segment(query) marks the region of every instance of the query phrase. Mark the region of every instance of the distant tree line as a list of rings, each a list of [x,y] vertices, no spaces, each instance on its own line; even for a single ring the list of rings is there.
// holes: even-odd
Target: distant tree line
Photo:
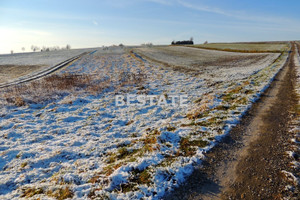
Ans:
[[[64,47],[55,46],[51,47],[44,47],[46,46],[41,47],[33,45],[32,44],[31,49],[33,52],[40,51],[52,51],[63,50],[67,50],[71,49],[71,47],[69,44]]]
[[[193,37],[191,37],[190,40],[177,41],[173,40],[171,44],[172,45],[193,45],[194,44],[193,39]]]
[[[151,42],[149,43],[144,43],[140,45],[143,47],[152,47],[153,45]]]

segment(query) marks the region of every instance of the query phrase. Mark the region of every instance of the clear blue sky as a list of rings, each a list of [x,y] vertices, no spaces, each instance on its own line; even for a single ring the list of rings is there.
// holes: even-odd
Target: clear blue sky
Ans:
[[[92,47],[122,43],[128,45],[150,42],[154,44],[168,44],[173,40],[181,40],[193,37],[196,43],[201,43],[207,40],[211,42],[254,41],[289,40],[300,40],[300,1],[296,0],[283,1],[279,0],[97,0],[18,0],[0,0],[0,53],[9,53],[11,49],[18,53],[24,46],[28,52],[31,45],[46,46],[64,46],[69,43],[73,48]]]

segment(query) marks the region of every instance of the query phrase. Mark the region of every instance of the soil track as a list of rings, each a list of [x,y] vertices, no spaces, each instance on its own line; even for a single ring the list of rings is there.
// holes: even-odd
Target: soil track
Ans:
[[[289,126],[289,122],[293,117],[290,112],[297,106],[297,98],[294,92],[295,73],[294,58],[295,49],[293,44],[292,52],[282,71],[278,74],[268,90],[264,94],[259,102],[253,105],[246,116],[242,119],[241,123],[233,129],[229,135],[217,146],[212,151],[207,153],[207,158],[201,167],[195,170],[186,183],[164,198],[167,199],[260,199],[280,199],[286,195],[290,200],[293,195],[295,199],[299,198],[299,187],[293,192],[288,193],[285,188],[288,183],[280,171],[285,170],[289,170],[289,164],[292,160],[286,155],[286,151],[290,149],[291,144],[288,142],[292,136],[288,134]]]

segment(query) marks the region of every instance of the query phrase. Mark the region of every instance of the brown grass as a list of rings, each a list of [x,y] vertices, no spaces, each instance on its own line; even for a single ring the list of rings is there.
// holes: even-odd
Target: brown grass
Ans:
[[[0,95],[0,99],[3,103],[20,107],[20,106],[24,106],[28,103],[42,103],[47,101],[51,101],[71,93],[74,95],[85,93],[93,95],[97,95],[104,91],[106,88],[113,87],[118,90],[126,86],[136,86],[140,88],[146,77],[143,73],[123,72],[116,72],[115,76],[119,78],[113,79],[107,75],[104,79],[104,74],[95,75],[83,74],[65,74],[61,75],[55,74],[44,77],[44,78],[27,83],[24,83],[6,88],[2,89]]]
[[[197,107],[189,112],[187,113],[186,117],[191,120],[195,120],[195,119],[203,117],[204,113],[208,110],[210,105],[211,105],[211,102],[207,102],[202,104],[197,105]]]
[[[141,172],[139,176],[139,181],[138,182],[142,184],[149,184],[151,182],[150,178],[151,176],[147,170],[145,170]]]
[[[66,74],[64,75],[54,75],[48,76],[44,78],[44,82],[45,88],[49,88],[57,90],[67,90],[71,89],[75,87],[85,87],[86,85],[90,85],[91,81],[91,77],[87,75],[69,74],[71,75]]]
[[[210,143],[201,139],[193,140],[192,140],[186,137],[182,138],[181,137],[180,144],[180,148],[179,148],[184,156],[193,156],[196,152],[196,147],[198,147],[202,148],[208,145]],[[180,156],[180,152],[178,152],[179,154]]]
[[[128,85],[136,85],[140,86],[141,84],[147,77],[146,75],[140,72],[137,73],[129,72],[122,71],[119,75],[119,81],[121,86]]]
[[[14,105],[18,107],[25,106],[26,104],[23,98],[21,96],[11,97],[7,96],[9,95],[5,95],[5,100],[9,103]]]
[[[167,132],[168,131],[172,132],[176,130],[176,127],[170,126],[170,124],[167,128]]]
[[[25,188],[23,191],[23,195],[22,193],[21,197],[25,197],[29,198],[32,197],[37,194],[43,194],[44,192],[45,191],[41,188],[37,188],[33,187],[34,188]]]
[[[41,103],[48,100],[52,100],[52,98],[57,98],[54,96],[61,96],[68,92],[72,92],[84,89],[92,85],[90,76],[86,75],[72,75],[67,74],[63,75],[53,75],[47,76],[42,79],[33,81],[29,83],[25,83],[18,85],[9,87],[2,90],[2,98],[6,103],[15,105],[16,106],[23,106],[29,103]]]
[[[66,187],[57,189],[53,191],[48,191],[47,194],[48,196],[53,197],[58,200],[63,200],[68,198],[72,198],[74,194],[73,193],[69,188],[68,186]]]

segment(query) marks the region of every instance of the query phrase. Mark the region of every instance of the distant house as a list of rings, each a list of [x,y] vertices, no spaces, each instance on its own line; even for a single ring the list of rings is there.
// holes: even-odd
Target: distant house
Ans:
[[[193,45],[194,44],[193,40],[186,40],[182,41],[172,41],[171,45]]]

